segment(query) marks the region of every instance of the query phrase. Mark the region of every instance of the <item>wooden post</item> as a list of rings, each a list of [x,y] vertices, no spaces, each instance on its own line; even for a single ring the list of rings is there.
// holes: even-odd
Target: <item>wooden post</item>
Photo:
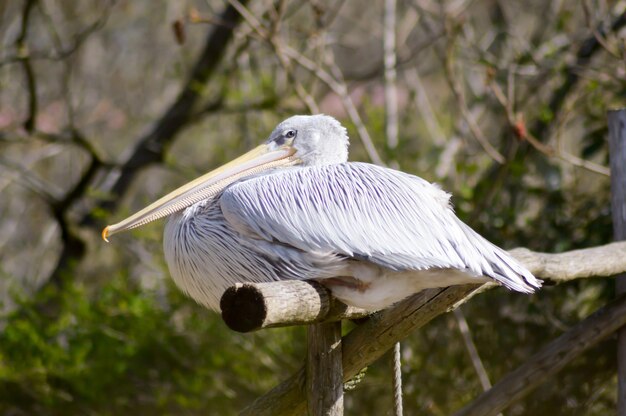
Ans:
[[[611,175],[612,215],[615,240],[626,240],[626,109],[608,111],[609,147]],[[618,331],[618,400],[617,404],[619,416],[626,416],[626,326]],[[626,291],[626,275],[619,275],[616,280],[616,291],[618,296]]]
[[[331,322],[308,325],[308,353],[306,371],[306,383],[308,410],[308,416],[343,416],[343,373],[341,339],[341,322]]]

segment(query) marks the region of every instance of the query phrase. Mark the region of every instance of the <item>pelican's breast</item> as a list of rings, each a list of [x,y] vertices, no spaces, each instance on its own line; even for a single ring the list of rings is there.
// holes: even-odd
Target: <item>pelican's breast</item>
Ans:
[[[199,303],[219,312],[219,301],[225,289],[237,282],[249,281],[256,282],[278,280],[274,267],[268,260],[258,254],[249,240],[235,231],[225,219],[219,206],[219,201],[215,199],[196,204],[170,217],[164,232],[164,252],[171,276],[178,287]]]

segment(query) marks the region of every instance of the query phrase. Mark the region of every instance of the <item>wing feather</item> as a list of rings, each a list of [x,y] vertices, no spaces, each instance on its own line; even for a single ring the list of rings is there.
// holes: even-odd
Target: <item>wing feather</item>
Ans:
[[[436,186],[418,177],[394,170],[363,163],[344,163],[322,166],[298,167],[282,170],[241,181],[228,187],[221,196],[220,203],[225,217],[238,231],[267,240],[289,245],[304,251],[327,252],[366,260],[393,270],[421,270],[431,268],[454,268],[492,277],[509,287],[519,291],[530,292],[541,283],[506,253],[484,239],[460,221],[454,214],[449,202],[449,195]]]

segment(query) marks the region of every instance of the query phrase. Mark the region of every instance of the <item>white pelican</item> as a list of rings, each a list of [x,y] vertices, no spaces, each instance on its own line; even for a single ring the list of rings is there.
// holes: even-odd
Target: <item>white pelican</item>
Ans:
[[[378,310],[423,289],[493,280],[516,292],[532,293],[542,283],[504,251],[484,239],[456,217],[450,204],[450,195],[437,186],[410,174],[366,163],[347,162],[349,141],[346,130],[336,119],[325,115],[291,117],[279,124],[265,143],[233,161],[181,187],[128,218],[103,230],[103,238],[170,215],[164,234],[165,256],[172,278],[180,289],[201,304],[218,311],[220,298],[225,289],[237,282],[261,282],[289,279],[317,280],[328,287],[336,297],[348,304],[370,310]]]

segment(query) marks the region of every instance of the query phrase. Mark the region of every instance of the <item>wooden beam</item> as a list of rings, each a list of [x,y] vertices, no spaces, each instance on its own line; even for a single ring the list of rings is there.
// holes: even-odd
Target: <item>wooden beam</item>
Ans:
[[[246,283],[234,285],[225,292],[221,300],[222,317],[226,324],[235,331],[246,332],[272,327],[297,325],[362,318],[368,315],[368,311],[347,306],[331,296],[329,290],[317,282],[293,281],[280,281],[268,283]],[[626,242],[619,242],[596,247],[556,254],[538,253],[522,248],[511,250],[511,254],[534,274],[542,278],[548,283],[558,283],[580,278],[611,276],[626,271]],[[487,284],[485,288],[498,286],[495,284]]]
[[[536,276],[541,278],[548,284],[556,284],[582,278],[603,277],[615,276],[626,271],[626,242],[617,242],[599,246],[559,253],[546,253],[534,252],[524,248],[515,248],[508,252]]]
[[[607,305],[577,324],[565,333],[544,347],[536,354],[531,357],[518,368],[505,376],[492,387],[467,406],[455,413],[454,416],[485,416],[496,415],[532,391],[561,369],[573,359],[610,335],[626,323],[626,294]]]
[[[614,236],[615,240],[626,240],[626,109],[608,111],[609,140],[609,150],[611,174],[611,201]],[[618,334],[618,386],[617,415],[626,416],[626,328],[622,328]],[[618,296],[626,292],[626,275],[620,275],[616,280],[616,292]]]

